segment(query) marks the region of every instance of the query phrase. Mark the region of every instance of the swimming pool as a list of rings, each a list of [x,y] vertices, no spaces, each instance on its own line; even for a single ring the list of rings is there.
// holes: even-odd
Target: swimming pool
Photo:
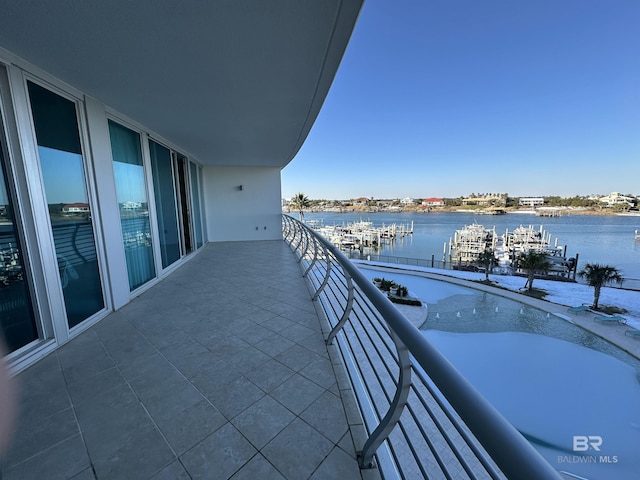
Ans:
[[[592,480],[621,479],[637,479],[640,475],[640,361],[601,338],[558,317],[500,296],[444,282],[407,274],[386,273],[362,268],[366,277],[384,276],[408,287],[412,294],[428,304],[429,314],[421,330],[507,419],[523,434],[554,467]]]

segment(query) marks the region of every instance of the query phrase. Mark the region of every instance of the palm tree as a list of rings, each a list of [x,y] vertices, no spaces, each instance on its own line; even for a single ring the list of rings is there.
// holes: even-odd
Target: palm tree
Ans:
[[[610,283],[622,284],[624,280],[617,268],[606,265],[587,263],[578,273],[579,276],[586,279],[588,285],[594,287],[594,299],[592,307],[594,309],[598,309],[598,303],[602,287]]]
[[[532,289],[534,277],[536,273],[547,273],[551,266],[551,265],[545,253],[532,250],[520,254],[517,259],[517,264],[519,269],[524,270],[527,274],[527,281],[524,286],[530,292]]]
[[[474,263],[478,266],[484,267],[485,271],[485,281],[488,282],[489,280],[489,273],[491,269],[492,269],[496,262],[495,254],[492,249],[487,248],[479,254]]]
[[[300,192],[296,194],[292,199],[291,204],[299,213],[299,217],[300,221],[303,221],[304,215],[304,209],[309,207],[310,202],[307,196]]]

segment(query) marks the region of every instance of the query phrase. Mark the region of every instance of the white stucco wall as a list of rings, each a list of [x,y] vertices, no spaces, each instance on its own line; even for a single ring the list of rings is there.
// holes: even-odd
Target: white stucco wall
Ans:
[[[207,166],[203,167],[203,182],[207,235],[209,242],[257,240],[273,240],[282,238],[281,227],[281,185],[279,168],[251,167],[228,167]]]

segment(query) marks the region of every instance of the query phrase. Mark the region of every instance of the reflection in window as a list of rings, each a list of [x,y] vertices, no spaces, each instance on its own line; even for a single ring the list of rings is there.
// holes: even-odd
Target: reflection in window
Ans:
[[[154,277],[155,273],[147,196],[145,186],[145,181],[141,150],[140,138],[137,133],[109,120],[109,128],[113,160],[113,164],[117,195],[119,207],[128,274],[130,290],[134,290]]]
[[[40,162],[56,253],[69,327],[73,327],[104,308],[104,302],[93,228],[91,211],[87,193],[84,164],[78,127],[75,103],[28,81],[28,87]]]
[[[0,143],[0,340],[3,333],[6,345],[10,352],[22,347],[38,338],[38,333],[32,308],[27,280],[22,257],[22,249],[20,245],[13,217],[13,209],[9,198],[2,156],[2,147]]]
[[[191,211],[189,193],[188,189],[189,175],[188,169],[189,162],[187,158],[181,154],[177,154],[176,161],[177,169],[176,188],[179,193],[179,209],[181,221],[181,231],[183,243],[183,256],[194,250],[192,241],[191,218]]]
[[[170,150],[152,141],[149,141],[154,190],[161,255],[163,269],[180,259],[180,233],[178,229],[178,223],[172,166],[172,160]]]
[[[193,217],[195,234],[196,244],[196,248],[202,247],[203,242],[203,237],[201,216],[200,193],[198,175],[198,168],[194,163],[190,163],[191,188],[193,205]]]

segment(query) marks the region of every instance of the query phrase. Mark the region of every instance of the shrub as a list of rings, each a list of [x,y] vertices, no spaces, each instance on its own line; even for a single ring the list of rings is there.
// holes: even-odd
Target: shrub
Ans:
[[[396,297],[390,296],[389,298],[392,303],[394,303],[413,306],[422,306],[422,302],[420,300],[413,298],[408,298]]]
[[[388,292],[391,288],[391,287],[395,285],[395,282],[382,278],[381,281],[381,290],[386,291]]]

